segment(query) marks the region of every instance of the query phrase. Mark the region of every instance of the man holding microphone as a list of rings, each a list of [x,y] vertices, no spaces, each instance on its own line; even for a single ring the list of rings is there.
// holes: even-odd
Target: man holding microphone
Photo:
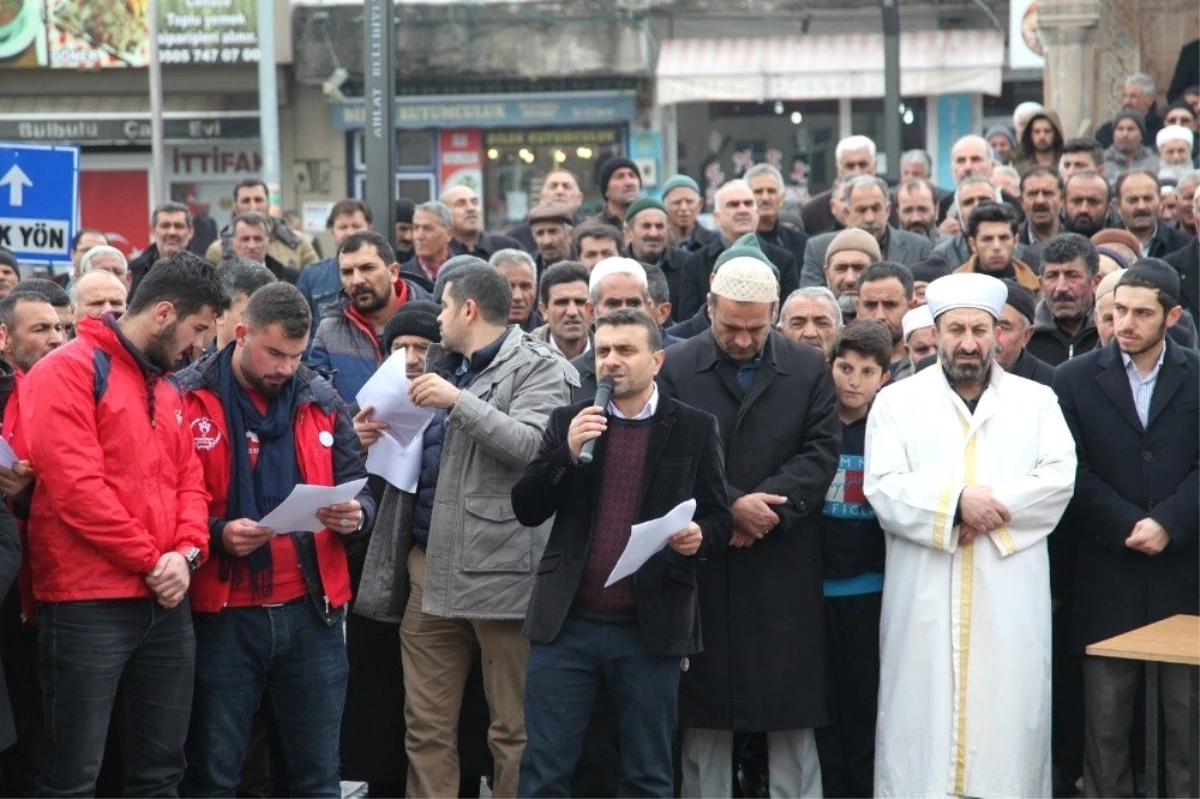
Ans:
[[[695,566],[697,557],[710,557],[726,549],[732,530],[721,446],[715,418],[659,393],[655,380],[664,358],[659,327],[643,310],[618,309],[598,319],[594,345],[603,407],[587,400],[553,411],[539,452],[512,491],[513,508],[520,523],[535,527],[554,516],[553,528],[538,569],[524,630],[532,644],[526,677],[525,716],[528,739],[521,764],[520,797],[565,796],[579,756],[601,679],[605,682],[617,708],[621,764],[620,795],[673,797],[672,743],[677,721],[679,679],[688,657],[701,649]],[[606,587],[605,583],[629,541],[633,524],[659,518],[689,498],[697,501],[693,520],[633,574]],[[611,386],[611,399],[603,399],[605,383]]]

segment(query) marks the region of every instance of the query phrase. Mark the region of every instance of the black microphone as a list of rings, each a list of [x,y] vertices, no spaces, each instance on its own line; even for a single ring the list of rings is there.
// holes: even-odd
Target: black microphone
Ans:
[[[609,377],[605,377],[599,382],[593,405],[605,409],[609,401],[613,388],[613,380]],[[591,439],[583,444],[579,459],[581,464],[588,464],[592,462],[594,457],[594,450],[597,439]]]

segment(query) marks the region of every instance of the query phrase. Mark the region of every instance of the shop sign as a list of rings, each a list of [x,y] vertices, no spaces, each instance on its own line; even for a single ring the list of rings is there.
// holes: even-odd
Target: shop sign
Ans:
[[[0,138],[27,142],[124,145],[149,145],[151,141],[151,123],[148,119],[104,120],[85,120],[41,121],[0,120]],[[232,119],[172,119],[164,121],[164,140],[171,141],[217,140],[235,138],[256,138],[259,134],[258,118]]]
[[[216,180],[227,182],[247,177],[257,177],[262,171],[262,158],[259,142],[223,142],[210,145],[172,145],[165,149],[165,170],[169,181],[200,182]]]
[[[397,97],[396,128],[419,129],[442,127],[471,128],[566,125],[629,122],[637,111],[633,93],[609,93],[588,97],[563,97],[530,95],[480,96],[459,99],[454,98],[437,101],[415,101],[409,97]],[[333,104],[331,110],[333,127],[342,130],[364,128],[366,120],[366,106],[360,97]]]
[[[455,186],[465,186],[477,193],[482,193],[482,156],[479,130],[451,130],[439,131],[439,196]]]
[[[0,0],[0,68],[46,67],[81,70],[130,67],[143,68],[149,64],[149,13],[157,12],[159,55],[163,64],[247,64],[259,61],[256,0],[30,0]]]
[[[550,146],[555,147],[602,146],[620,143],[623,137],[621,128],[593,128],[587,129],[508,130],[490,131],[485,135],[485,148]]]

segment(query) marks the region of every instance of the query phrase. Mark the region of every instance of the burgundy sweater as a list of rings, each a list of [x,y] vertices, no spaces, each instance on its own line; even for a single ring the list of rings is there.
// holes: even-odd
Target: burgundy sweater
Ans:
[[[604,585],[629,541],[632,526],[637,520],[639,499],[643,482],[646,454],[650,438],[652,420],[629,421],[610,416],[600,486],[600,494],[594,519],[588,557],[576,599],[586,608],[605,615],[630,616],[637,610],[633,576],[624,578],[606,589]]]

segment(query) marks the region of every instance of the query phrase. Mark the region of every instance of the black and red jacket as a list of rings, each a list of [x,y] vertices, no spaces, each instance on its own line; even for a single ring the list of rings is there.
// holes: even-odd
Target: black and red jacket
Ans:
[[[227,521],[226,508],[232,461],[226,414],[220,393],[219,353],[211,353],[173,377],[184,393],[184,416],[194,450],[202,463],[205,485],[209,494],[209,559],[193,577],[190,592],[193,612],[219,613],[229,602],[230,583],[220,581],[218,559],[233,557],[223,549],[222,534]],[[329,381],[310,367],[300,365],[292,410],[297,462],[301,480],[307,484],[331,486],[366,477],[362,449],[345,406]],[[299,557],[310,599],[328,625],[340,619],[339,609],[351,599],[351,584],[345,547],[357,535],[342,535],[326,529],[315,534],[295,533]],[[357,497],[366,516],[361,530],[369,531],[374,515],[374,502],[366,486]]]

